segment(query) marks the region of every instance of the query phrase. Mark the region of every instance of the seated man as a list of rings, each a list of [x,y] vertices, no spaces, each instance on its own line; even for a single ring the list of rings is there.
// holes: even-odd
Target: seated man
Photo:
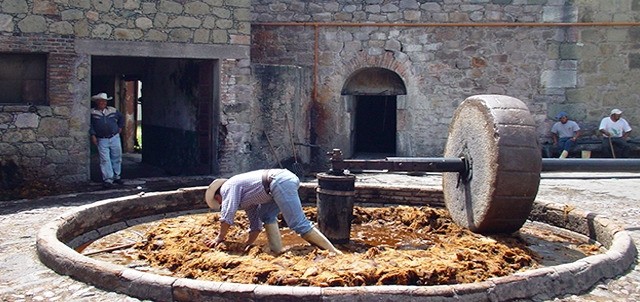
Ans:
[[[622,111],[618,109],[613,109],[609,117],[603,118],[600,124],[599,130],[603,135],[603,149],[604,153],[609,155],[609,157],[617,158],[618,157],[623,158],[628,157],[628,153],[629,147],[627,141],[629,139],[629,135],[632,129],[627,121],[623,118],[621,118]]]
[[[573,121],[568,119],[568,114],[563,111],[558,113],[556,117],[559,121],[555,123],[552,127],[551,131],[554,143],[554,146],[556,146],[560,152],[560,158],[565,158],[568,156],[569,152],[575,145],[576,141],[580,134],[580,128],[577,123]]]

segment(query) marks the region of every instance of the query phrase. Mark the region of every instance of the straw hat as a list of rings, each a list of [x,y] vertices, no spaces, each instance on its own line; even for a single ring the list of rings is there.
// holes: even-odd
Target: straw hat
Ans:
[[[215,201],[214,196],[216,192],[227,180],[226,178],[222,178],[218,179],[215,179],[209,186],[205,193],[205,200],[208,206],[212,209],[216,211],[220,211],[220,203],[219,205],[217,201]]]

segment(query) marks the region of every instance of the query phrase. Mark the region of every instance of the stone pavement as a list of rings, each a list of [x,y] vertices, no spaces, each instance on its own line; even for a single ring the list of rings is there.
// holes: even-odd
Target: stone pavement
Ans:
[[[3,271],[0,275],[0,301],[139,301],[138,299],[119,294],[104,291],[65,276],[59,275],[40,263],[37,257],[35,247],[35,236],[40,227],[58,215],[77,206],[108,198],[128,195],[142,191],[172,190],[179,187],[207,185],[211,178],[201,178],[184,178],[128,180],[126,186],[116,190],[71,194],[53,197],[46,197],[35,200],[22,200],[5,203],[0,208],[0,267]],[[540,188],[537,199],[570,205],[604,215],[626,228],[640,249],[640,174],[628,173],[603,174],[599,173],[543,173]],[[640,267],[636,266],[624,275],[612,280],[606,280],[597,285],[590,291],[578,296],[569,296],[552,300],[557,301],[640,301]],[[425,176],[410,176],[402,174],[357,174],[357,182],[402,185],[419,185],[439,187],[441,181],[438,174],[429,174]]]

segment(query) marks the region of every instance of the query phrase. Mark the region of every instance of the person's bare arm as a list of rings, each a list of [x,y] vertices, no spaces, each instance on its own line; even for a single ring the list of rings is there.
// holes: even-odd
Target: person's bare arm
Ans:
[[[570,139],[574,141],[575,141],[579,138],[580,134],[581,134],[579,130],[574,132],[574,136]]]

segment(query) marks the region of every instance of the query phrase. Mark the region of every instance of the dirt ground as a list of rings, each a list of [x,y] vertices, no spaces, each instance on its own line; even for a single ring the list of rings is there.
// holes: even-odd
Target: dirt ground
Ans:
[[[270,252],[264,231],[247,253],[243,249],[248,223],[242,212],[237,216],[236,225],[230,230],[225,243],[213,250],[202,244],[205,238],[217,235],[219,213],[213,213],[182,216],[163,220],[148,227],[142,241],[138,243],[127,253],[129,257],[137,257],[153,267],[168,271],[175,276],[206,280],[252,284],[313,286],[408,285],[433,285],[477,282],[540,266],[541,260],[549,256],[537,252],[534,241],[542,241],[543,250],[570,255],[571,260],[600,252],[599,247],[566,237],[560,237],[554,231],[549,232],[528,227],[515,234],[485,236],[473,233],[458,226],[450,220],[446,210],[423,207],[402,207],[370,208],[355,207],[350,243],[336,246],[345,255],[334,255],[312,246],[281,224],[285,252],[277,256]],[[559,246],[575,245],[575,249],[564,251],[549,249],[549,241],[557,241]],[[306,216],[315,221],[315,208],[305,208]]]

